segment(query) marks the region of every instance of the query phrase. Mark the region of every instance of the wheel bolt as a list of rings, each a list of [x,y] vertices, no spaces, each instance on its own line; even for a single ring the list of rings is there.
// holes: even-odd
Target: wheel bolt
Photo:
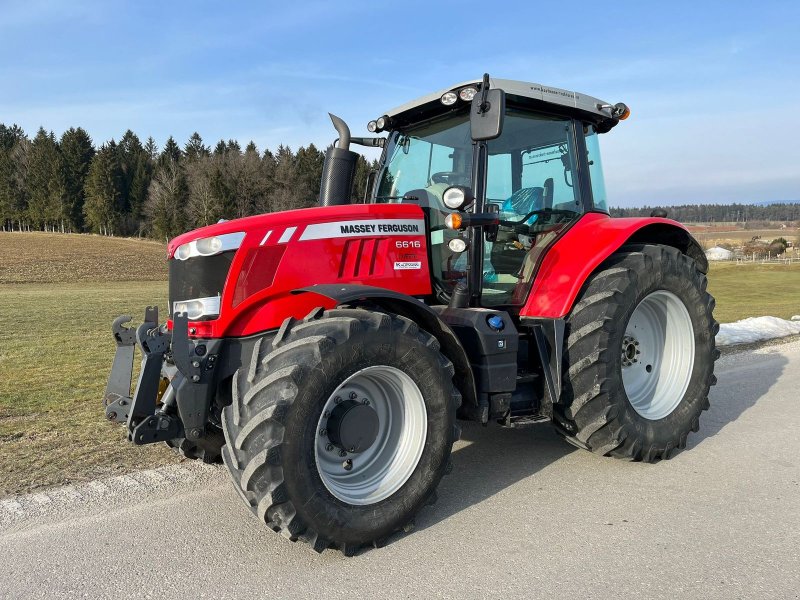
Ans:
[[[326,436],[327,434],[327,430],[325,429],[321,429],[319,433],[320,436]]]
[[[348,459],[343,462],[343,468],[347,471],[351,470],[353,466],[352,459]]]
[[[325,411],[323,415],[324,418],[328,418],[330,417],[330,413],[329,411]]]
[[[342,402],[342,398],[337,396],[334,400],[335,405],[336,404],[340,404]]]
[[[332,451],[334,448],[333,444],[330,444],[330,443],[326,445],[326,451]]]
[[[339,455],[341,457],[345,457],[347,454],[345,450],[340,450]]]
[[[370,404],[370,403],[369,399],[364,399],[363,405],[364,404],[365,406],[369,406]]]
[[[355,392],[351,392],[349,395],[349,397],[351,400],[355,400],[357,398],[357,394]]]

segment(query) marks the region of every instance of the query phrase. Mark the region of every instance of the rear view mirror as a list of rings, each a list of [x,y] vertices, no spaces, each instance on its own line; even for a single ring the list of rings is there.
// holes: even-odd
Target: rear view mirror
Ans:
[[[499,137],[502,132],[505,109],[505,92],[500,89],[490,89],[476,94],[472,101],[470,115],[471,138],[475,141],[490,140]]]

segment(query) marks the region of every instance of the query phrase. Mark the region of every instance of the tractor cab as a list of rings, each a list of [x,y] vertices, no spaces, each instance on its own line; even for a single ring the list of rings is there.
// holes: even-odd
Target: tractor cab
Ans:
[[[448,303],[458,282],[468,283],[470,270],[482,275],[473,279],[472,303],[480,306],[505,307],[511,310],[525,304],[539,259],[550,245],[583,214],[590,211],[608,212],[597,134],[607,131],[628,114],[625,105],[611,106],[596,99],[553,88],[508,80],[491,80],[487,77],[484,82],[468,82],[399,107],[369,124],[370,131],[388,131],[381,162],[369,200],[376,203],[408,203],[421,205],[429,219],[432,278],[438,301]],[[497,223],[479,230],[462,231],[446,226],[447,216],[459,209],[472,213],[494,213]],[[476,140],[473,133],[484,90],[495,92],[495,107],[486,107],[497,126],[489,139]],[[461,207],[445,201],[449,189],[456,187],[475,199]]]

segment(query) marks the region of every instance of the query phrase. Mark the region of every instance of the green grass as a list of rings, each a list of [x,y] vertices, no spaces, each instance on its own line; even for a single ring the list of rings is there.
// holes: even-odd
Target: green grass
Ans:
[[[102,396],[115,348],[110,332],[111,321],[119,314],[129,313],[141,322],[143,307],[155,303],[166,306],[166,282],[148,282],[3,285],[0,289],[0,448],[0,496],[176,461],[176,456],[164,446],[136,447],[124,441],[124,428],[105,421]]]
[[[720,322],[730,322],[753,316],[774,316],[788,319],[800,313],[800,263],[774,265],[753,263],[738,264],[731,262],[711,262],[708,290],[716,299],[715,318]]]

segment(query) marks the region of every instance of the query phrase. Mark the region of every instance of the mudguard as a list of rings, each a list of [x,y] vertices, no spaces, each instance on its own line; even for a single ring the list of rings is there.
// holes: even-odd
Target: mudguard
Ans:
[[[548,250],[538,270],[526,302],[519,315],[523,317],[557,319],[565,317],[571,309],[578,294],[589,276],[607,258],[626,244],[661,244],[675,247],[695,260],[701,271],[707,272],[708,264],[702,248],[683,225],[670,219],[662,218],[612,218],[602,213],[587,213],[576,223]]]
[[[371,286],[353,285],[320,284],[296,290],[295,293],[302,297],[306,295],[318,295],[337,306],[342,305],[361,305],[370,304],[379,306],[387,311],[407,317],[413,320],[422,328],[434,336],[440,343],[442,352],[453,362],[456,372],[456,384],[462,396],[462,405],[465,413],[470,413],[470,408],[478,408],[478,402],[474,376],[467,354],[454,332],[431,307],[415,298],[395,291]],[[328,303],[318,302],[322,305]]]

